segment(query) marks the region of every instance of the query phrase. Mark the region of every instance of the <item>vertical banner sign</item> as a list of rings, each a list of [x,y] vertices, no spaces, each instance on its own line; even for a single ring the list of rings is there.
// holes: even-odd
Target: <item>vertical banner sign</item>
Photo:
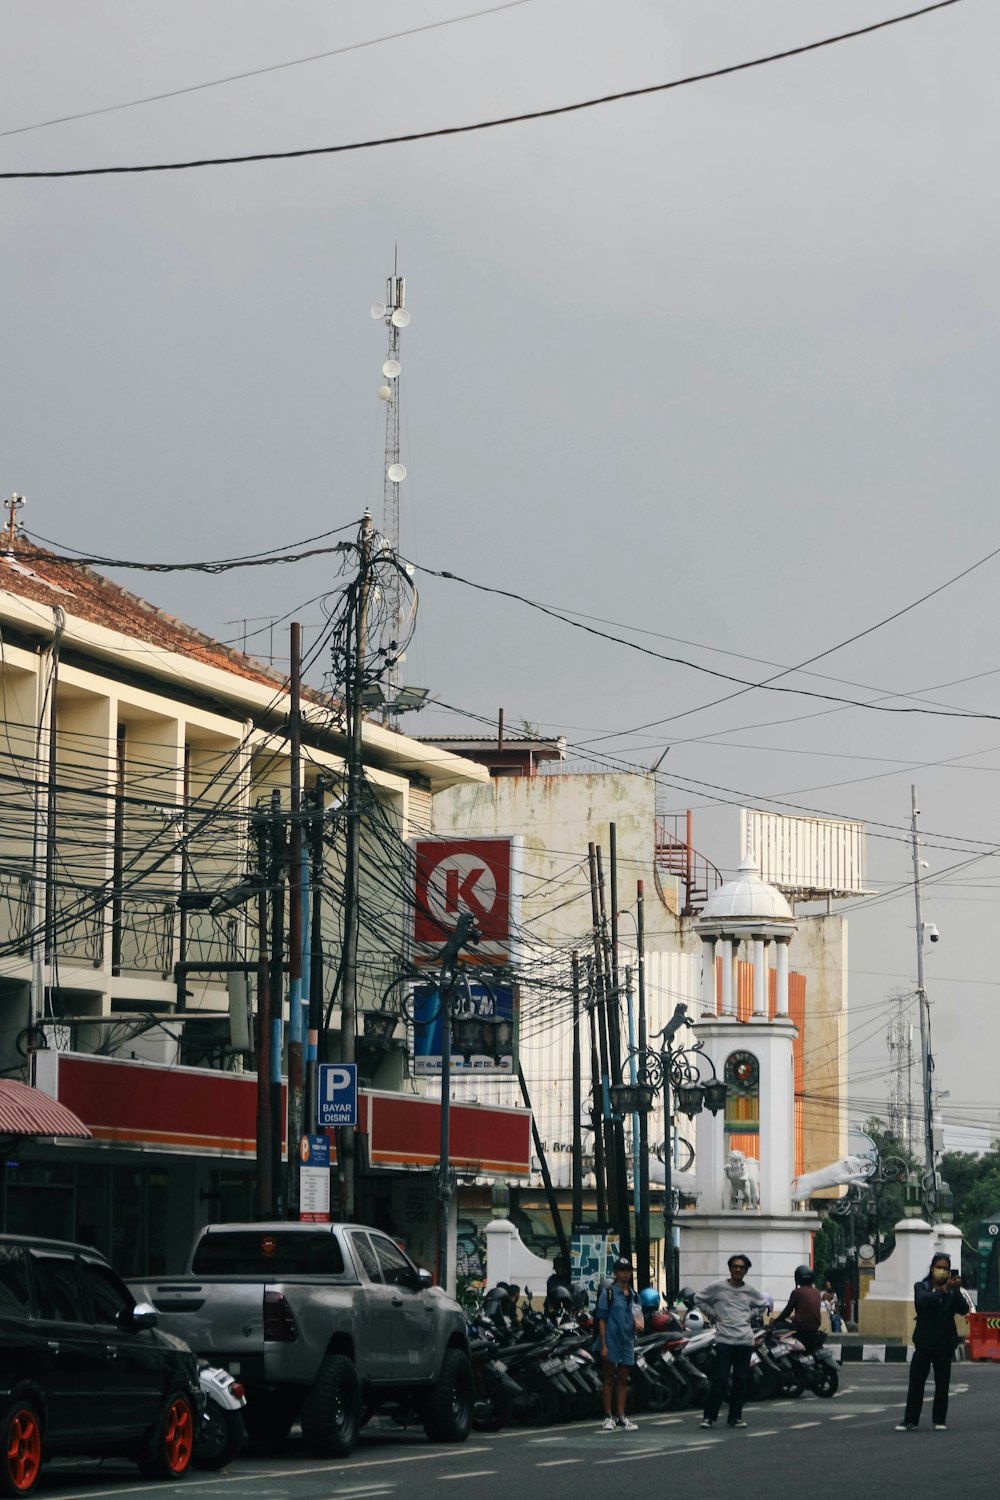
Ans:
[[[329,1222],[331,1218],[330,1193],[330,1161],[329,1140],[326,1136],[302,1135],[300,1142],[300,1220],[307,1222]]]

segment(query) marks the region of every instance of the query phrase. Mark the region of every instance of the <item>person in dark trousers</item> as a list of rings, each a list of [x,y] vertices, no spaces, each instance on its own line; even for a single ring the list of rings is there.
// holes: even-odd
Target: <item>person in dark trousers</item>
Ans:
[[[903,1420],[897,1426],[896,1431],[914,1431],[919,1424],[928,1372],[934,1367],[934,1394],[932,1408],[932,1420],[934,1431],[946,1431],[951,1366],[959,1337],[955,1322],[956,1315],[966,1315],[969,1306],[961,1289],[961,1276],[952,1270],[950,1255],[938,1254],[933,1257],[928,1276],[914,1285],[914,1299],[916,1316],[907,1400]]]
[[[812,1352],[822,1340],[817,1338],[822,1324],[822,1296],[815,1284],[815,1273],[810,1266],[804,1264],[797,1267],[794,1273],[795,1287],[785,1307],[775,1321],[788,1320],[807,1351]]]
[[[625,1416],[629,1368],[635,1363],[634,1344],[636,1325],[635,1309],[640,1309],[639,1299],[631,1284],[632,1268],[629,1259],[620,1256],[614,1263],[614,1283],[599,1295],[594,1317],[598,1327],[603,1380],[602,1401],[604,1415],[603,1430],[609,1432],[617,1430],[636,1431],[638,1426]],[[613,1397],[616,1413],[612,1413]]]
[[[767,1298],[757,1289],[746,1284],[745,1277],[752,1264],[747,1255],[732,1255],[728,1260],[729,1278],[709,1285],[695,1295],[696,1305],[713,1316],[716,1324],[715,1367],[701,1423],[702,1428],[711,1428],[718,1417],[731,1373],[732,1387],[729,1403],[727,1425],[734,1428],[746,1428],[742,1412],[749,1376],[750,1362],[754,1344],[754,1332],[751,1319],[754,1312],[768,1307]]]

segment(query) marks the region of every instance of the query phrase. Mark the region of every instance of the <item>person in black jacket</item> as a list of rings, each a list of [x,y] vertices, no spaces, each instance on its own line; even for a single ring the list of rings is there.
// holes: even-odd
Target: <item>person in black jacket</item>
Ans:
[[[951,1365],[959,1339],[954,1317],[967,1314],[968,1305],[962,1292],[960,1274],[952,1271],[950,1255],[938,1254],[933,1257],[928,1276],[914,1286],[916,1317],[913,1339],[914,1351],[910,1367],[908,1394],[903,1421],[897,1425],[896,1431],[914,1431],[919,1423],[928,1373],[933,1366],[935,1384],[932,1413],[934,1431],[946,1430]]]

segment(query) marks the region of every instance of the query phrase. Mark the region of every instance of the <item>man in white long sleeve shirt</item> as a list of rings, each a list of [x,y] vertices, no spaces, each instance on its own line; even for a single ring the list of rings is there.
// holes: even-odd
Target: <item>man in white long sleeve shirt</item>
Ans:
[[[732,1373],[732,1388],[729,1402],[727,1426],[745,1429],[742,1411],[749,1376],[750,1360],[754,1344],[754,1333],[751,1321],[752,1313],[769,1305],[762,1292],[744,1282],[751,1263],[747,1255],[737,1254],[728,1259],[729,1278],[711,1284],[695,1295],[695,1303],[714,1317],[716,1325],[715,1368],[701,1424],[702,1428],[712,1428],[718,1416],[725,1396],[728,1377]]]

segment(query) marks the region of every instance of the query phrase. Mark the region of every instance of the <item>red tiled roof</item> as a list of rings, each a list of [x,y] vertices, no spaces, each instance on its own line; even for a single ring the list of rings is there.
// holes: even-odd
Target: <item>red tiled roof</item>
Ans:
[[[288,678],[267,665],[212,639],[86,566],[72,562],[19,537],[15,541],[13,560],[8,549],[0,553],[0,589],[49,607],[58,605],[71,615],[272,688],[287,688]],[[316,701],[331,702],[326,696],[304,689],[302,694]]]

